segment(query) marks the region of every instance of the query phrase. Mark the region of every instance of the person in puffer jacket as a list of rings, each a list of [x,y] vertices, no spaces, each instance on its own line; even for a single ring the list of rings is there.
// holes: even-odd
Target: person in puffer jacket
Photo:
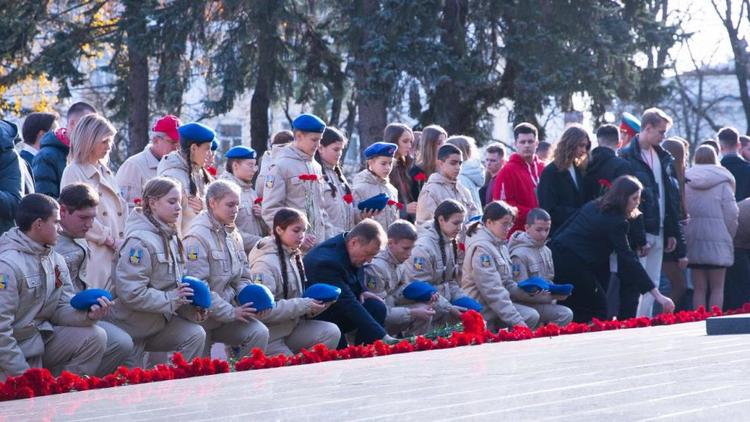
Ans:
[[[18,129],[16,125],[10,122],[4,120],[0,120],[0,234],[5,232],[14,226],[14,220],[17,206],[21,200],[23,192],[23,184],[21,166],[21,159],[15,149],[15,141],[20,138],[18,134]]]
[[[301,212],[290,208],[282,208],[275,215],[272,235],[261,239],[250,254],[250,271],[253,282],[262,284],[269,288],[277,304],[270,311],[262,315],[261,319],[268,328],[270,334],[267,355],[283,354],[290,355],[297,353],[303,348],[309,349],[318,343],[323,344],[332,349],[337,346],[341,335],[339,328],[331,322],[312,319],[332,305],[303,296],[306,280],[300,247],[305,235],[307,220]]]
[[[480,159],[474,138],[466,136],[451,136],[446,142],[455,146],[461,150],[464,161],[461,166],[458,178],[459,183],[469,191],[474,202],[475,208],[479,210],[483,209],[479,191],[483,186],[485,182],[485,169]]]
[[[203,351],[203,356],[209,356],[213,343],[220,342],[227,346],[228,356],[238,359],[246,355],[255,347],[265,350],[268,343],[268,330],[259,320],[264,315],[249,304],[240,305],[236,303],[235,298],[252,280],[241,237],[235,224],[240,196],[240,190],[238,186],[228,181],[220,180],[211,183],[207,188],[206,197],[207,208],[196,217],[185,237],[184,244],[187,255],[187,274],[207,282],[211,290],[211,305],[208,319],[201,323],[206,333],[206,342]]]
[[[685,198],[686,209],[689,216],[685,232],[687,243],[688,265],[692,270],[692,278],[694,286],[693,301],[694,310],[703,305],[709,310],[712,306],[722,307],[726,269],[734,263],[734,250],[733,239],[737,230],[739,210],[734,196],[735,180],[731,173],[719,164],[715,151],[705,144],[697,149],[695,155],[695,165],[686,171]],[[710,285],[710,297],[706,303],[707,290]]]
[[[465,208],[465,215],[467,219],[479,214],[478,208],[475,203],[470,192],[458,182],[459,173],[462,167],[463,154],[455,145],[447,144],[440,147],[437,155],[438,171],[430,176],[420,193],[417,206],[416,224],[422,224],[433,219],[437,206],[445,200],[450,199],[455,200]]]

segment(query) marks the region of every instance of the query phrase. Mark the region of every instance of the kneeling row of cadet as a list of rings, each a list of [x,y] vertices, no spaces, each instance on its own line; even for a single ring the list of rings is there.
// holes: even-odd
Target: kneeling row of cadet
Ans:
[[[144,186],[142,205],[131,212],[127,222],[124,243],[118,248],[114,269],[114,301],[103,297],[88,310],[75,310],[69,302],[76,293],[86,289],[88,275],[97,271],[97,262],[89,262],[85,235],[95,222],[98,195],[88,184],[67,185],[57,202],[44,195],[30,194],[19,203],[15,227],[0,238],[0,379],[21,374],[30,367],[46,367],[56,374],[65,369],[78,374],[106,375],[120,366],[144,366],[149,352],[156,357],[165,352],[181,352],[186,359],[209,355],[213,343],[224,343],[228,357],[240,358],[257,346],[270,354],[291,354],[320,343],[332,348],[345,346],[358,326],[315,319],[334,305],[302,296],[308,283],[300,249],[309,223],[301,211],[285,207],[276,212],[270,236],[260,239],[247,257],[242,238],[234,226],[240,198],[239,186],[220,179],[207,188],[206,207],[195,219],[181,241],[175,226],[181,214],[181,187],[170,178],[156,177]],[[455,200],[445,200],[437,206],[433,219],[417,227],[401,219],[387,227],[387,244],[379,240],[379,253],[363,269],[361,302],[381,301],[385,306],[385,317],[375,318],[388,334],[383,337],[415,335],[458,321],[466,309],[457,300],[469,296],[482,306],[481,312],[491,329],[518,325],[532,327],[548,322],[564,325],[572,320],[572,312],[546,290],[532,295],[519,288],[516,282],[535,275],[550,281],[554,275],[551,253],[544,244],[550,228],[550,216],[540,208],[529,213],[525,232],[515,233],[507,248],[504,239],[515,218],[515,209],[498,200],[486,206],[482,219],[465,228],[466,209]],[[275,307],[260,312],[250,303],[240,306],[235,298],[244,286],[253,283],[266,285],[275,299]],[[185,274],[207,281],[211,291],[211,307],[205,310],[190,304],[194,291],[181,280]],[[433,285],[436,291],[426,302],[409,301],[402,293],[412,280],[423,280]],[[381,226],[367,219],[359,224],[374,226],[385,237]]]

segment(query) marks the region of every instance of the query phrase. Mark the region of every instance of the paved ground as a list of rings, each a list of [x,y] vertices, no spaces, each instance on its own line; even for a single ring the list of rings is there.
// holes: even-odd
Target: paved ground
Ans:
[[[750,335],[706,336],[704,322],[682,325],[558,337],[339,362],[229,374],[0,403],[0,419],[9,421],[56,420],[98,420],[105,421],[174,420],[191,421],[214,420],[363,420],[524,420],[611,421],[652,420],[688,421],[692,420],[731,421],[750,421]]]

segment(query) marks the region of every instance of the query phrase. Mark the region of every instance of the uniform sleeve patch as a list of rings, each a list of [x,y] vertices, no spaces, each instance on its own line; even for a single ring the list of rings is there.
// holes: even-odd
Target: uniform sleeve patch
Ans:
[[[374,275],[368,274],[366,277],[366,286],[368,290],[372,291],[378,288],[378,277]]]
[[[129,256],[129,260],[132,265],[137,265],[141,263],[142,259],[143,253],[141,248],[131,248],[130,251]]]
[[[265,178],[265,188],[270,189],[273,187],[274,183],[274,176],[270,175],[267,175]]]
[[[480,262],[482,267],[487,268],[491,266],[491,257],[488,255],[480,255]]]
[[[422,257],[415,257],[413,261],[415,270],[420,271],[422,271],[425,267],[425,259]]]
[[[197,245],[192,245],[188,247],[187,256],[188,260],[190,261],[194,261],[198,260],[199,256],[199,249]]]
[[[6,290],[10,281],[10,276],[7,274],[0,274],[0,290]]]
[[[262,284],[263,282],[263,275],[261,274],[256,274],[252,276],[252,279],[255,284]]]
[[[512,272],[514,277],[518,277],[519,276],[521,271],[520,266],[521,265],[517,263],[513,263],[515,264],[512,264]]]

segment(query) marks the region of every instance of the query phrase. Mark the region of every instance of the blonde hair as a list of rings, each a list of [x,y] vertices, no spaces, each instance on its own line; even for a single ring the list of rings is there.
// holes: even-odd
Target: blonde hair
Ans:
[[[429,125],[423,129],[416,159],[417,164],[428,178],[431,174],[435,172],[437,157],[438,143],[441,135],[445,135],[447,139],[447,132],[440,125]]]
[[[90,114],[81,118],[76,125],[70,137],[71,141],[70,150],[71,161],[83,164],[90,162],[95,144],[100,141],[105,137],[114,136],[117,132],[113,125],[104,117],[98,114]],[[105,157],[102,162],[106,163],[110,157]]]
[[[658,108],[654,107],[648,109],[644,111],[641,117],[641,129],[645,128],[648,125],[655,127],[662,122],[666,122],[668,126],[672,126],[673,122],[672,118],[662,110]]]
[[[241,188],[235,183],[230,181],[224,180],[216,180],[209,184],[206,190],[206,196],[205,200],[207,205],[211,199],[216,199],[214,200],[220,201],[230,193],[235,193],[239,198],[241,194]]]
[[[718,165],[718,159],[715,149],[708,145],[700,145],[696,151],[694,160],[695,164],[711,164]]]
[[[451,144],[457,147],[462,152],[464,160],[467,160],[477,158],[479,155],[475,139],[472,137],[461,135],[454,135],[447,139],[446,143]]]

